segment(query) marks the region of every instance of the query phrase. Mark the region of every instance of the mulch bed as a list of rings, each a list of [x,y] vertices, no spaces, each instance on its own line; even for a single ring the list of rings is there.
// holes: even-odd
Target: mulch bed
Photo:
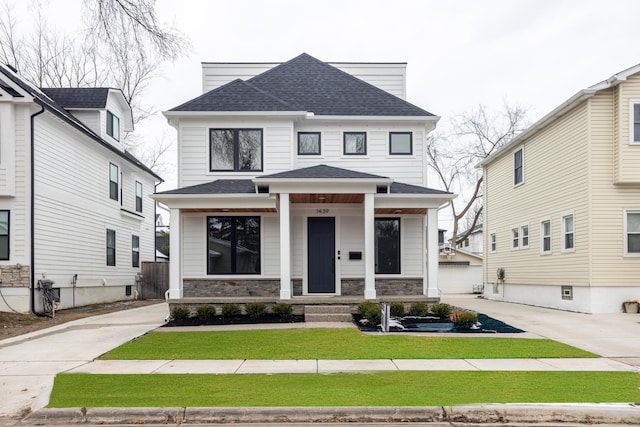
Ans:
[[[257,317],[253,317],[246,315],[242,315],[226,317],[227,316],[217,315],[212,318],[203,320],[196,317],[192,317],[184,320],[171,320],[165,323],[162,327],[187,326],[216,325],[247,324],[276,323],[289,323],[304,322],[304,315],[294,315],[284,316],[284,317],[272,314],[265,314]]]
[[[408,317],[397,319],[406,329],[391,327],[389,332],[409,332],[413,333],[417,332],[434,333],[443,332],[466,333],[522,333],[526,331],[514,327],[484,314],[478,312],[478,318],[479,326],[477,329],[461,328],[455,327],[449,318],[442,318],[434,316],[422,317]],[[377,332],[381,331],[380,325],[372,326],[361,323],[362,316],[358,314],[353,314],[354,322],[361,331],[372,332]],[[442,325],[441,330],[437,330],[436,325]],[[423,327],[429,331],[421,330]],[[428,328],[429,324],[434,328]]]

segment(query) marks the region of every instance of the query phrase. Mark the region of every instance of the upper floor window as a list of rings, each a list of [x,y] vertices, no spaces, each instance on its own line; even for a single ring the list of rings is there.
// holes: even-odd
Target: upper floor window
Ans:
[[[514,182],[514,186],[522,183],[524,178],[523,161],[524,163],[523,154],[523,148],[520,148],[514,152],[513,157],[513,168],[514,174],[513,173]]]
[[[139,267],[140,261],[140,247],[139,236],[133,235],[132,236],[132,267]]]
[[[497,250],[497,238],[496,233],[491,233],[490,236],[490,248],[491,252],[496,252]]]
[[[389,153],[393,155],[395,154],[399,154],[412,155],[412,132],[391,132],[389,135]]]
[[[115,230],[107,229],[106,232],[106,266],[116,266],[116,234]]]
[[[551,253],[551,220],[545,220],[541,222],[541,253],[545,254],[547,253]]]
[[[640,210],[628,210],[625,214],[625,254],[640,254]]]
[[[10,233],[10,220],[10,212],[7,210],[0,210],[0,260],[9,260]]]
[[[575,245],[574,238],[574,219],[573,215],[567,215],[562,218],[562,224],[563,240],[562,249],[566,251],[574,250],[575,248],[574,243]]]
[[[515,228],[513,229],[512,230],[512,249],[518,249],[519,247],[519,240],[520,242],[519,235],[519,228]]]
[[[120,137],[119,118],[109,111],[107,111],[107,119],[106,128],[107,134],[119,142]]]
[[[208,230],[207,259],[207,274],[259,274],[261,270],[260,241],[260,217],[238,217],[212,216],[207,218]]]
[[[375,218],[375,274],[400,274],[400,218]]]
[[[141,214],[143,207],[143,190],[142,183],[136,181],[135,186],[135,192],[136,190],[135,199],[135,208],[136,212],[140,212]]]
[[[210,134],[210,171],[262,171],[263,132],[262,129],[211,129]]]
[[[366,138],[366,132],[344,132],[344,155],[367,155]]]
[[[110,199],[118,201],[119,199],[119,169],[117,165],[110,163],[109,172],[109,195]]]
[[[298,155],[321,155],[321,136],[320,132],[298,132]]]
[[[630,142],[640,144],[640,101],[631,105],[633,110],[631,115],[632,117],[632,138]]]
[[[529,229],[528,225],[525,225],[521,227],[521,239],[522,245],[521,243],[522,248],[528,248],[529,244]]]

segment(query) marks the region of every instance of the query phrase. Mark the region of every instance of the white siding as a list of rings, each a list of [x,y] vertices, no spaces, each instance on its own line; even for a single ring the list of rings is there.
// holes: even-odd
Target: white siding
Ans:
[[[183,269],[183,275],[186,277],[200,277],[205,276],[207,272],[206,259],[207,244],[206,240],[207,232],[205,215],[184,215],[182,219],[182,239],[183,245],[182,249]]]
[[[106,115],[105,118],[105,122],[103,125],[100,120],[101,119],[101,115],[100,111],[96,110],[70,110],[71,114],[79,120],[97,134],[100,135],[102,131],[102,129],[106,129]],[[106,131],[104,135],[106,136]]]
[[[303,247],[303,218],[300,216],[292,215],[291,222],[291,256],[292,278],[302,278],[303,253],[306,253]]]
[[[261,247],[262,275],[269,277],[280,277],[280,245],[279,232],[280,228],[279,223],[279,218],[274,216],[265,216],[261,218],[261,227],[262,231],[261,236]]]
[[[364,277],[365,271],[364,257],[360,260],[349,260],[349,252],[361,252],[364,256],[364,236],[363,238],[364,231],[363,216],[344,216],[340,218],[341,229],[339,231],[340,246],[337,248],[341,250],[341,275],[345,278],[360,278]]]
[[[405,276],[421,276],[423,273],[423,254],[426,249],[426,245],[423,239],[424,234],[423,229],[422,218],[410,217],[404,217],[401,221],[401,254],[402,268],[401,273]]]

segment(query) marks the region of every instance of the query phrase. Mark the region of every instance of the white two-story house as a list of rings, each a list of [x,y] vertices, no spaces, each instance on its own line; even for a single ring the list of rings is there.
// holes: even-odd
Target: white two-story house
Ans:
[[[44,278],[53,282],[54,292],[60,299],[60,308],[134,298],[136,277],[141,261],[154,261],[155,205],[150,196],[162,179],[124,150],[122,143],[124,133],[133,129],[131,110],[120,90],[105,88],[38,89],[29,84],[10,68],[0,65],[0,311],[39,312],[43,309],[42,294],[38,281]]]
[[[163,113],[178,133],[178,189],[157,193],[154,197],[170,208],[171,236],[170,298],[263,297],[275,300],[345,296],[362,299],[378,299],[390,296],[438,297],[438,208],[455,195],[426,187],[425,143],[427,134],[435,127],[438,117],[404,100],[406,64],[330,64],[304,54],[283,63],[255,64],[203,63],[204,94]]]

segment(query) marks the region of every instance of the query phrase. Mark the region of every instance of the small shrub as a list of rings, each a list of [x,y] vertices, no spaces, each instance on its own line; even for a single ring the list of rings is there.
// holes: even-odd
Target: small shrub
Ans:
[[[256,318],[260,317],[266,313],[266,306],[264,303],[260,302],[253,302],[251,303],[246,303],[245,306],[245,312],[249,317]]]
[[[226,303],[224,304],[223,304],[221,309],[221,313],[223,317],[233,317],[242,314],[242,312],[241,308],[238,304],[232,303]]]
[[[476,313],[467,311],[455,311],[450,314],[450,318],[456,327],[468,329],[472,327],[477,321],[478,317]]]
[[[427,303],[423,302],[415,302],[410,305],[410,306],[408,314],[411,316],[420,317],[424,317],[428,315],[429,313],[429,308]]]
[[[434,315],[442,317],[448,317],[451,313],[451,307],[449,304],[443,303],[439,303],[431,306],[430,310]]]
[[[272,313],[273,313],[279,317],[284,318],[289,316],[292,315],[293,311],[293,306],[292,304],[284,303],[276,303],[272,305],[271,309]]]
[[[405,308],[404,303],[400,302],[393,302],[389,304],[390,314],[391,316],[398,317],[403,317],[405,314]]]
[[[368,301],[363,301],[358,306],[358,313],[366,319],[370,325],[376,325],[380,324],[382,315],[382,311],[379,305],[375,303]]]
[[[191,311],[189,307],[187,306],[175,306],[171,311],[171,316],[173,320],[177,321],[186,320],[190,317]]]
[[[196,308],[196,317],[200,320],[209,320],[213,318],[216,314],[216,309],[213,305],[205,304],[201,305]]]

